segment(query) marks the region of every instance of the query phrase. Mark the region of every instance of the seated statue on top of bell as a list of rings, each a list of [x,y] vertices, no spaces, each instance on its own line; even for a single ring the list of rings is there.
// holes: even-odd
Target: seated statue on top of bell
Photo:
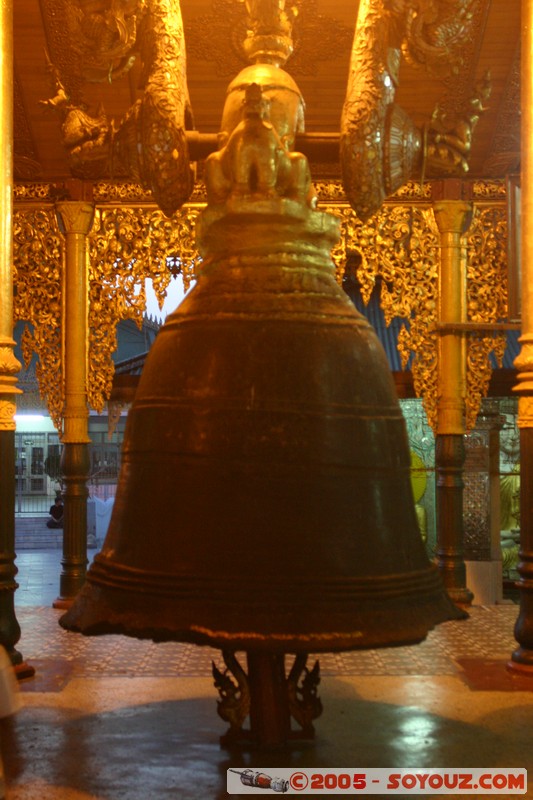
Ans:
[[[230,198],[235,199],[260,195],[264,198],[288,197],[311,206],[314,198],[309,167],[305,156],[288,150],[270,119],[271,100],[265,95],[261,86],[255,82],[244,88],[244,97],[242,101],[242,118],[231,131],[225,130],[218,136],[222,148],[210,155],[206,161],[205,171],[208,203],[214,205],[220,205]]]

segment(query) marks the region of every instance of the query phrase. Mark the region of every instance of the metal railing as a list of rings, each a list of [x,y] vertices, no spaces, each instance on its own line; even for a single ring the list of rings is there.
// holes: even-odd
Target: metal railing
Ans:
[[[58,491],[61,491],[60,466],[61,447],[56,434],[38,433],[16,433],[16,463],[14,480],[15,502],[15,515],[21,518],[42,514],[47,515]],[[120,466],[120,444],[104,441],[90,443],[90,474],[88,482],[89,497],[106,501],[115,496]]]

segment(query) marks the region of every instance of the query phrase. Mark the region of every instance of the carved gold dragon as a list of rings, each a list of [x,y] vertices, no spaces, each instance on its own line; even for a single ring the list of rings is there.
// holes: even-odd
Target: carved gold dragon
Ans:
[[[463,174],[467,171],[473,131],[490,93],[490,83],[487,75],[475,88],[467,107],[454,118],[449,118],[438,107],[425,127],[418,128],[404,110],[395,103],[395,96],[399,83],[399,71],[402,52],[412,63],[422,64],[432,72],[453,71],[460,62],[460,49],[468,35],[475,0],[361,0],[352,49],[347,90],[341,121],[340,153],[344,187],[349,203],[363,221],[379,210],[384,200],[412,178],[434,177],[453,174]]]
[[[63,81],[54,65],[49,62],[55,94],[43,104],[59,111],[62,117],[63,142],[69,154],[72,173],[79,178],[87,177],[87,165],[91,164],[90,177],[95,178],[111,175],[127,175],[152,191],[155,201],[167,216],[171,216],[190,196],[194,183],[194,174],[189,157],[185,130],[192,127],[192,117],[186,78],[186,57],[183,27],[179,0],[103,0],[90,14],[84,10],[84,0],[70,0],[68,8],[78,10],[80,35],[85,43],[84,53],[93,38],[101,43],[95,49],[96,55],[88,60],[89,65],[99,64],[98,76],[105,69],[109,78],[123,72],[139,57],[143,63],[143,96],[130,109],[123,120],[118,123],[109,119],[101,107],[94,116],[83,106],[71,103]],[[85,76],[92,74],[89,67]]]

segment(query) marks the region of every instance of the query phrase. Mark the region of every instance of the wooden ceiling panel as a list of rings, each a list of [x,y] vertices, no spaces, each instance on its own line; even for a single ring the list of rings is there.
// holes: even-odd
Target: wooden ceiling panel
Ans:
[[[64,11],[69,0],[16,0],[14,7],[14,55],[16,75],[15,150],[20,163],[35,161],[41,178],[53,180],[70,175],[66,155],[61,140],[61,117],[40,102],[53,96],[51,77],[47,70],[46,49],[54,62],[69,66],[72,93],[94,114],[102,103],[109,117],[119,121],[140,92],[138,85],[138,68],[112,83],[87,83],[80,80],[75,51],[69,41]],[[439,80],[404,62],[401,68],[397,101],[418,125],[427,122],[437,102],[452,111],[468,100],[475,82],[490,68],[493,88],[488,110],[476,129],[471,160],[471,175],[481,177],[490,166],[494,174],[508,171],[512,152],[516,163],[519,146],[519,99],[517,50],[520,32],[520,0],[480,0],[474,36],[464,47],[464,65],[453,79]],[[299,15],[294,26],[295,52],[286,67],[299,85],[306,103],[306,131],[338,132],[346,87],[350,52],[358,6],[355,0],[301,0]],[[188,81],[196,128],[203,133],[218,132],[227,84],[246,64],[241,47],[246,28],[244,4],[238,0],[181,0],[186,40]]]

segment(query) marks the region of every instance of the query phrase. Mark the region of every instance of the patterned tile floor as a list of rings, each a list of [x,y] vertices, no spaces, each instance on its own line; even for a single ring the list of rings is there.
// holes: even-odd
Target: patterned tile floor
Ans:
[[[18,559],[20,587],[15,594],[16,614],[23,633],[17,646],[27,663],[35,668],[35,677],[21,682],[22,707],[2,744],[9,800],[192,800],[226,800],[226,768],[256,768],[274,775],[280,766],[295,771],[317,767],[367,768],[521,767],[533,774],[531,731],[533,727],[533,679],[511,676],[505,666],[516,645],[513,634],[517,605],[473,606],[469,619],[444,623],[431,632],[423,643],[412,647],[322,655],[320,695],[325,712],[318,718],[314,742],[288,742],[286,747],[268,752],[221,746],[219,738],[228,728],[215,710],[216,692],[211,674],[212,658],[221,666],[218,650],[183,644],[156,644],[117,636],[87,638],[63,630],[57,623],[62,612],[51,607],[59,591],[60,551],[24,552]],[[532,780],[526,798],[533,800]],[[482,800],[488,795],[461,795]],[[435,800],[453,796],[437,794]]]
[[[169,643],[158,644],[117,636],[88,638],[64,631],[57,623],[62,612],[52,608],[52,602],[58,595],[61,553],[57,551],[31,551],[17,557],[19,587],[15,596],[16,615],[23,632],[18,647],[27,662],[58,659],[68,662],[73,676],[86,677],[108,676],[203,677],[210,675],[212,661],[222,666],[218,651],[207,647]],[[445,622],[431,632],[425,641],[416,646],[357,652],[320,654],[321,675],[398,675],[457,675],[461,670],[459,659],[508,659],[517,645],[512,632],[519,608],[511,602],[500,605],[471,607],[469,620]]]

